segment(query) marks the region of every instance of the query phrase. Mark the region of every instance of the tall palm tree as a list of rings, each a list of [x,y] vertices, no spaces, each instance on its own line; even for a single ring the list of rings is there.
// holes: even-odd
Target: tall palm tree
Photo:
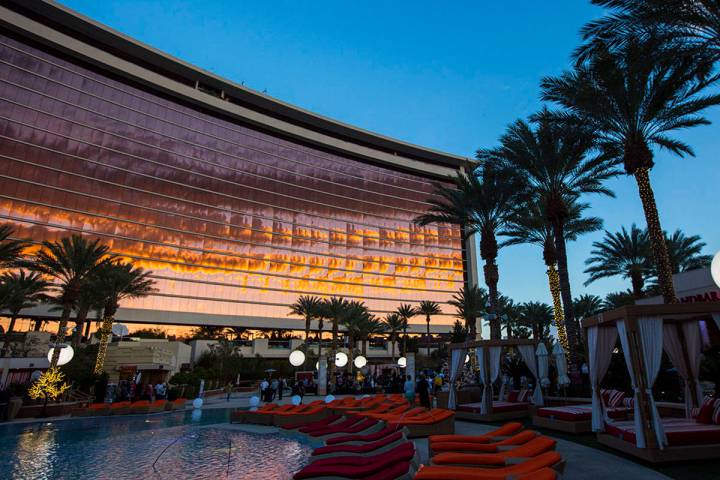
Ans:
[[[591,255],[584,263],[589,267],[584,271],[590,276],[584,284],[586,286],[599,279],[615,276],[631,279],[633,294],[637,300],[645,295],[643,290],[645,281],[652,269],[650,241],[646,231],[639,228],[633,223],[629,232],[623,226],[620,232],[614,232],[605,231],[605,237],[600,242],[593,242],[593,249]]]
[[[398,337],[398,332],[402,330],[403,326],[403,321],[401,317],[396,313],[389,313],[385,315],[382,321],[385,331],[388,333],[391,344],[391,354],[392,362],[395,363],[395,345],[397,341]]]
[[[442,313],[440,306],[437,302],[426,300],[420,303],[417,309],[417,315],[423,315],[426,317],[427,337],[427,355],[430,359],[430,341],[431,337],[430,332],[430,324],[432,315],[437,315]]]
[[[618,47],[633,37],[645,37],[651,34],[659,35],[666,42],[673,45],[678,52],[690,55],[703,55],[710,64],[716,62],[720,57],[720,4],[714,0],[592,0],[593,4],[609,9],[606,15],[585,25],[581,31],[585,42],[575,54],[582,62],[592,55],[596,48],[605,44]]]
[[[557,77],[548,77],[542,80],[543,99],[561,104],[574,117],[591,126],[605,152],[623,162],[626,174],[635,177],[646,219],[655,263],[664,300],[668,304],[677,301],[672,282],[672,271],[651,183],[649,173],[654,164],[652,146],[663,148],[678,156],[695,155],[690,146],[670,136],[674,131],[710,123],[701,113],[707,108],[720,103],[720,95],[701,93],[716,84],[719,75],[699,75],[701,67],[693,57],[668,55],[667,47],[658,39],[651,35],[645,39],[630,38],[616,48],[599,43],[589,58],[574,69]]]
[[[672,272],[677,273],[696,269],[709,267],[712,261],[712,256],[701,253],[703,248],[706,244],[701,241],[701,237],[697,235],[686,236],[681,230],[676,230],[671,236],[665,235],[666,243]]]
[[[553,314],[552,307],[545,303],[541,302],[527,302],[520,305],[519,309],[521,317],[521,322],[532,329],[534,339],[543,340],[549,336],[549,329],[553,319]]]
[[[514,330],[518,323],[518,319],[521,313],[518,307],[511,298],[504,295],[500,295],[498,301],[498,315],[500,316],[501,326],[505,325],[507,338],[514,338]]]
[[[558,116],[544,109],[532,117],[535,127],[521,119],[510,125],[500,140],[500,147],[479,152],[478,158],[485,163],[504,165],[506,169],[514,171],[526,184],[529,197],[540,203],[552,230],[558,262],[558,272],[571,360],[574,361],[579,336],[574,320],[569,274],[567,266],[566,237],[565,229],[570,217],[570,205],[584,194],[614,195],[604,184],[606,180],[618,174],[607,155],[595,154],[595,138],[591,130],[581,124],[565,125],[557,121]]]
[[[363,336],[363,329],[365,323],[371,315],[368,309],[363,302],[353,300],[348,302],[345,310],[340,322],[345,328],[348,341],[349,360],[348,364],[348,368],[352,370],[355,350],[357,341]]]
[[[369,314],[363,318],[363,320],[360,325],[358,338],[362,343],[362,355],[367,357],[367,345],[371,337],[385,332],[385,327],[381,320],[371,314]]]
[[[50,290],[56,292],[56,303],[62,304],[62,309],[56,341],[59,345],[65,339],[68,320],[79,299],[85,280],[110,263],[113,257],[108,254],[108,247],[97,240],[90,241],[79,235],[74,235],[54,242],[44,241],[40,250],[31,258],[18,261],[20,266],[49,278],[51,282]],[[60,349],[56,347],[50,365],[51,369],[55,367],[59,358]]]
[[[473,341],[476,337],[476,319],[487,313],[488,295],[487,291],[477,286],[471,287],[464,287],[458,291],[448,303],[456,308],[456,312],[455,316],[463,320],[467,331]]]
[[[349,302],[343,298],[334,296],[323,301],[323,316],[332,322],[332,340],[330,357],[329,361],[330,365],[329,371],[330,373],[329,378],[334,381],[335,363],[335,357],[337,353],[338,345],[339,326],[340,324],[347,314]]]
[[[402,320],[403,324],[403,328],[402,329],[403,333],[402,354],[404,357],[408,351],[406,351],[407,345],[407,331],[410,318],[411,318],[418,314],[415,308],[408,304],[401,304],[396,311]]]
[[[94,372],[96,374],[102,374],[107,348],[111,334],[115,315],[121,301],[128,299],[145,297],[157,291],[153,286],[155,282],[149,277],[152,273],[139,267],[135,267],[130,263],[126,263],[119,260],[115,260],[104,264],[98,273],[96,286],[105,299],[103,310],[103,320],[99,347]]]
[[[624,306],[633,305],[635,302],[635,298],[632,290],[625,290],[627,291],[612,292],[607,294],[604,301],[604,310],[612,310]]]
[[[90,321],[86,320],[91,310],[95,310],[102,309],[104,300],[95,287],[95,274],[86,279],[85,284],[82,289],[75,308],[76,313],[75,320],[76,327],[73,337],[73,345],[76,346],[81,343],[83,332],[83,328],[87,325],[86,332],[89,332]]]
[[[469,173],[460,172],[453,180],[453,186],[435,185],[435,196],[427,200],[432,205],[427,213],[416,218],[415,222],[421,225],[438,222],[459,225],[466,237],[474,233],[480,233],[480,256],[484,263],[483,269],[484,277],[489,293],[489,313],[494,314],[497,305],[498,293],[499,272],[496,260],[500,246],[497,241],[497,234],[504,226],[515,207],[520,188],[517,178],[506,171],[493,166],[479,167],[475,165],[468,165]],[[491,319],[491,338],[500,339],[499,319],[496,314]]]
[[[543,259],[547,269],[546,273],[553,305],[554,324],[558,331],[558,336],[564,349],[568,351],[569,347],[565,328],[561,297],[559,275],[557,269],[557,253],[553,233],[553,229],[544,210],[545,204],[541,201],[534,200],[527,203],[524,208],[519,210],[512,215],[508,224],[500,234],[507,238],[502,242],[505,246],[524,244],[533,244],[542,248]],[[589,204],[572,201],[567,201],[568,215],[564,228],[565,242],[576,240],[579,236],[596,231],[602,228],[602,219],[595,217],[582,217],[583,211],[589,208]]]
[[[7,330],[5,333],[5,338],[2,349],[0,353],[0,357],[4,357],[6,353],[10,338],[11,333],[13,332],[17,317],[22,310],[36,306],[40,302],[45,301],[47,297],[45,292],[49,284],[37,273],[31,273],[27,274],[22,270],[15,272],[5,272],[0,278],[0,305],[2,309],[10,312],[10,322]]]
[[[24,250],[28,245],[27,241],[12,238],[14,231],[9,225],[0,225],[0,268],[5,268],[20,258]]]
[[[603,300],[598,295],[583,294],[573,300],[576,316],[580,320],[597,314],[604,310]]]
[[[303,317],[305,321],[305,335],[304,350],[307,361],[308,346],[308,342],[311,326],[311,322],[319,316],[320,312],[320,308],[322,301],[319,297],[304,295],[299,297],[295,303],[290,306],[290,314]]]

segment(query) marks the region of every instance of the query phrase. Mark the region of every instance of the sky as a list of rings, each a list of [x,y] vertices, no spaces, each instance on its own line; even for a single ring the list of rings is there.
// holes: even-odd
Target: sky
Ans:
[[[340,121],[412,143],[471,158],[478,148],[493,147],[508,124],[540,110],[539,83],[543,76],[559,74],[570,65],[570,54],[580,41],[578,32],[584,23],[604,13],[584,0],[508,0],[501,2],[457,1],[452,2],[408,1],[337,1],[315,0],[311,2],[246,0],[239,2],[212,0],[63,0],[64,5],[183,60],[281,100]],[[720,147],[720,108],[706,113],[713,125],[682,131],[676,136],[693,147],[697,157],[681,159],[659,151],[651,175],[663,229],[700,235],[707,244],[704,253],[713,254],[720,249],[720,230],[717,219],[720,178],[716,155]],[[551,301],[539,246],[519,246],[502,249],[499,256],[500,292],[518,301]],[[585,197],[592,207],[588,214],[604,218],[604,227],[611,231],[645,222],[634,179],[624,176],[608,182],[617,198]],[[585,287],[584,263],[595,241],[602,240],[603,231],[585,236],[568,245],[568,260],[573,297],[585,293],[601,295],[631,287],[629,280],[618,278],[602,280]]]

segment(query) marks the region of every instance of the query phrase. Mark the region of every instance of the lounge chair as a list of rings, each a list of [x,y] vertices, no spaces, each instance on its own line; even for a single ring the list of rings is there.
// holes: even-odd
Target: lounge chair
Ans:
[[[391,411],[386,414],[381,414],[367,415],[368,417],[380,420],[389,421],[399,420],[405,418],[407,418],[429,411],[423,407],[419,407],[407,409],[403,406],[402,407],[398,407],[398,409],[402,408],[405,409],[400,412]]]
[[[543,436],[539,436],[522,445],[516,446],[499,447],[509,449],[495,453],[476,454],[478,453],[463,453],[449,452],[436,454],[432,457],[431,461],[433,465],[458,465],[473,466],[496,467],[505,467],[511,464],[516,464],[518,459],[527,459],[532,458],[549,451],[554,450],[556,441],[548,437]]]
[[[379,440],[398,431],[402,431],[407,436],[407,430],[403,429],[399,430],[396,426],[387,426],[375,432],[367,434],[350,434],[338,436],[334,436],[326,440],[326,445],[338,445],[342,444],[347,445],[360,445]]]
[[[417,461],[416,451],[412,442],[404,442],[404,443],[388,451],[370,457],[350,456],[344,456],[317,460],[301,470],[293,476],[294,480],[336,478],[370,479],[377,480],[410,479],[414,472]]]
[[[375,432],[383,428],[383,423],[373,419],[361,419],[361,421],[357,422],[352,425],[344,427],[333,427],[332,425],[322,430],[316,430],[308,435],[314,440],[326,440],[334,436],[350,434],[366,434]]]
[[[298,411],[289,411],[274,413],[273,416],[273,424],[276,426],[282,427],[286,425],[306,425],[323,419],[330,415],[330,411],[324,405],[318,404],[311,404]]]
[[[131,413],[131,403],[128,401],[124,401],[122,402],[116,402],[111,404],[110,409],[110,413],[113,415],[118,415],[127,414]]]
[[[353,416],[351,417],[344,417],[340,420],[331,424],[322,425],[318,426],[313,424],[298,429],[298,432],[303,434],[310,435],[314,432],[317,432],[325,430],[331,426],[334,428],[347,428],[363,420],[362,417]]]
[[[280,407],[274,403],[270,403],[260,407],[256,410],[244,410],[238,409],[232,412],[230,419],[230,423],[254,423],[252,422],[248,422],[248,419],[257,415],[260,415],[268,413]]]
[[[357,445],[340,444],[336,445],[330,445],[317,448],[313,451],[310,461],[313,462],[319,459],[350,455],[365,457],[376,455],[392,449],[407,441],[403,431],[396,431],[375,441]]]
[[[447,435],[431,435],[428,439],[430,443],[439,442],[462,442],[491,443],[497,441],[501,437],[505,437],[513,435],[523,429],[523,425],[518,422],[510,422],[505,424],[497,429],[482,435],[459,435],[455,434]]]
[[[408,438],[426,437],[436,433],[439,434],[452,434],[455,430],[455,411],[444,409],[431,409],[430,411],[413,416],[396,420],[391,420],[387,422],[392,426],[405,427],[409,430]]]
[[[415,476],[415,480],[476,480],[480,479],[495,480],[505,480],[512,476],[516,478],[521,475],[529,474],[526,478],[534,480],[540,477],[535,473],[547,468],[562,467],[562,455],[552,450],[514,465],[497,468],[490,468],[447,466],[426,466],[420,469]],[[548,479],[556,477],[547,477],[548,473],[544,471],[541,475]]]
[[[514,435],[492,443],[466,442],[429,442],[428,447],[430,456],[445,452],[464,453],[496,453],[506,447],[513,446],[523,445],[538,437],[538,432],[527,430]]]
[[[286,430],[299,430],[303,428],[310,429],[317,428],[328,425],[337,421],[343,417],[341,415],[329,414],[326,417],[320,420],[308,423],[303,422],[300,418],[296,423],[291,423],[283,425],[280,427]]]

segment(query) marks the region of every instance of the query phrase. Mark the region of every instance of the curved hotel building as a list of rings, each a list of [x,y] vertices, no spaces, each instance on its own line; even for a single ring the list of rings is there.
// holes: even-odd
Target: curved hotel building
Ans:
[[[415,226],[413,219],[427,210],[433,187],[462,166],[465,159],[384,137],[304,111],[184,63],[49,1],[17,1],[0,4],[0,222],[11,224],[17,235],[38,242],[76,234],[102,239],[112,251],[153,272],[159,292],[149,297],[122,303],[117,319],[142,324],[241,326],[255,328],[303,328],[301,319],[288,316],[288,307],[299,295],[338,296],[364,301],[378,316],[395,309],[401,303],[440,302],[445,313],[434,320],[438,331],[446,331],[453,319],[447,302],[469,277],[460,229],[449,225]],[[50,317],[57,314],[41,309],[32,313]]]

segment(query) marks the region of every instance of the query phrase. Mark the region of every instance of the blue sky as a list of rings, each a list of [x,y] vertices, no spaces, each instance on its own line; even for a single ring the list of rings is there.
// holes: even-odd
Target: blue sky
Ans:
[[[62,3],[137,39],[201,67],[292,104],[387,136],[470,157],[477,148],[493,146],[507,124],[519,117],[526,117],[540,108],[538,83],[543,76],[557,74],[569,66],[569,55],[579,42],[578,32],[583,23],[603,13],[584,0],[509,0],[504,2],[356,1],[299,1],[125,0],[66,0]],[[716,156],[720,148],[720,108],[707,112],[714,125],[682,132],[677,136],[694,147],[697,158],[679,159],[659,151],[651,175],[664,228],[703,236],[708,254],[720,250],[720,232],[717,219],[719,172]],[[500,291],[518,301],[540,300],[550,302],[540,250],[532,245],[504,249],[499,256]],[[613,231],[636,222],[644,227],[644,218],[634,181],[627,176],[609,182],[617,199],[588,197],[594,215],[605,219],[605,228]],[[584,287],[584,264],[593,243],[604,236],[601,231],[568,245],[572,294],[591,293],[601,295],[630,287],[629,281],[618,278],[600,281]]]

